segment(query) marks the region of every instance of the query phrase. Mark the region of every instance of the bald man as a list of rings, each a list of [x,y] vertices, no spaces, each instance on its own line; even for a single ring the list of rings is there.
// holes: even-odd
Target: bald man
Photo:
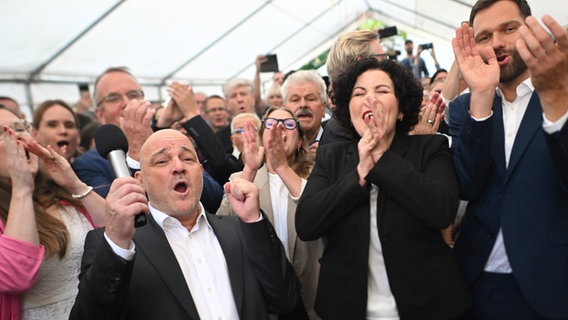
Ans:
[[[298,281],[273,228],[259,209],[258,190],[253,183],[238,178],[225,185],[225,192],[237,217],[217,216],[207,213],[199,201],[203,182],[202,169],[193,145],[187,137],[178,131],[167,129],[153,133],[141,148],[140,158],[141,168],[134,178],[119,178],[112,183],[106,202],[106,230],[99,229],[87,234],[80,278],[79,291],[70,319],[77,319],[240,319],[266,319],[268,312],[277,313],[288,312],[299,302]],[[148,225],[134,229],[134,217],[141,212],[148,212]]]

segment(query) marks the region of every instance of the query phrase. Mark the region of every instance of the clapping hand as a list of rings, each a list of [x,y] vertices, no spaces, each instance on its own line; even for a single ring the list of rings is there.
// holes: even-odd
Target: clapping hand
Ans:
[[[127,138],[129,146],[128,155],[135,160],[139,160],[139,153],[143,144],[152,133],[151,122],[155,113],[155,107],[148,102],[143,100],[135,99],[129,102],[124,110],[120,123],[120,126]]]
[[[409,133],[410,135],[429,134],[436,134],[443,119],[444,115],[445,104],[443,100],[440,95],[436,92],[430,98],[425,106],[421,108],[419,116],[419,122],[415,126]]]
[[[357,171],[359,175],[359,182],[362,187],[366,184],[365,178],[370,171],[390,146],[394,137],[395,128],[390,126],[385,119],[390,118],[388,112],[378,106],[378,100],[373,97],[367,97],[364,103],[372,112],[365,119],[367,127],[358,144],[359,158],[359,163],[357,167]]]
[[[561,26],[550,15],[545,15],[542,19],[543,23],[550,31],[556,41],[555,42],[551,36],[538,22],[536,18],[530,16],[526,18],[526,25],[519,28],[522,37],[517,41],[516,46],[520,56],[526,64],[530,71],[532,83],[539,95],[544,112],[547,119],[554,122],[568,112],[568,105],[565,100],[568,95],[568,36]]]
[[[461,27],[456,29],[456,36],[452,40],[452,46],[460,71],[472,94],[472,99],[470,107],[470,113],[473,118],[484,118],[491,114],[492,103],[496,88],[499,82],[500,74],[500,68],[493,48],[489,45],[482,50],[483,57],[481,56],[476,47],[472,28],[467,23],[463,23]]]
[[[281,122],[279,122],[270,129],[265,130],[264,134],[266,137],[266,155],[267,161],[270,165],[273,170],[278,173],[281,168],[288,166],[286,155],[283,144],[283,131],[286,130]]]

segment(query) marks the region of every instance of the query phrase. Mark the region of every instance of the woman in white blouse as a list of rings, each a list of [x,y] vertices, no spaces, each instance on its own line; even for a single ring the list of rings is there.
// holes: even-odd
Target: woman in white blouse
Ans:
[[[302,130],[297,119],[289,109],[282,107],[271,107],[265,114],[260,131],[260,143],[256,129],[252,123],[247,123],[243,135],[245,141],[243,153],[244,168],[242,172],[235,173],[230,177],[240,177],[253,182],[260,188],[260,207],[274,226],[278,237],[282,242],[289,260],[293,266],[302,285],[301,296],[310,319],[318,319],[313,310],[319,270],[318,260],[323,252],[323,243],[321,239],[305,242],[299,239],[296,234],[294,220],[297,202],[302,192],[309,174],[313,165]],[[225,196],[216,214],[233,214],[228,201]],[[280,319],[288,317],[280,314]]]

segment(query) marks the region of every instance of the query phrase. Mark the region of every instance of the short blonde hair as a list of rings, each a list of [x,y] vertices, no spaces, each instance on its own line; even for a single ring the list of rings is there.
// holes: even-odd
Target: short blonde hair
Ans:
[[[352,64],[356,62],[358,58],[366,58],[370,57],[370,42],[373,40],[377,40],[378,35],[374,32],[365,30],[356,30],[344,34],[339,37],[331,48],[327,60],[327,70],[331,83],[335,80],[349,68]]]
[[[230,126],[231,134],[233,134],[233,133],[236,128],[234,128],[234,121],[241,118],[250,118],[255,125],[257,129],[260,129],[261,127],[261,121],[257,114],[251,113],[241,113],[237,115],[231,120]]]

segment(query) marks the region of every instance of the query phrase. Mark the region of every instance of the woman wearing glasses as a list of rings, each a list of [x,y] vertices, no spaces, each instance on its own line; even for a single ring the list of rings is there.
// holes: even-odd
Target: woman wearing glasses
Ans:
[[[436,135],[423,135],[409,136],[408,132],[417,122],[422,99],[422,89],[411,73],[396,61],[388,60],[366,59],[356,63],[333,83],[336,120],[355,138],[352,142],[327,144],[318,148],[317,161],[297,206],[296,229],[300,239],[309,240],[326,237],[327,243],[321,263],[315,311],[325,319],[456,319],[468,310],[472,303],[451,250],[440,235],[440,230],[450,225],[455,218],[459,199],[457,182],[446,137]]]
[[[44,148],[30,138],[28,125],[24,123],[13,113],[7,109],[0,107],[0,320],[27,319],[64,319],[68,317],[76,295],[84,237],[96,225],[104,225],[104,200],[77,178],[66,159],[56,152],[52,147]]]
[[[297,202],[302,192],[309,174],[313,165],[302,131],[296,118],[289,109],[281,107],[272,107],[266,112],[260,131],[260,143],[255,127],[251,122],[247,122],[243,133],[244,143],[243,157],[244,163],[243,171],[232,175],[231,179],[239,176],[255,183],[259,188],[260,206],[275,228],[276,232],[284,247],[288,258],[295,270],[301,283],[301,294],[304,306],[300,306],[293,315],[279,315],[280,319],[305,319],[304,305],[310,319],[318,319],[313,310],[313,304],[317,282],[319,265],[317,261],[321,255],[323,245],[321,240],[305,242],[298,239],[294,226],[294,216]],[[232,214],[228,200],[225,196],[217,214]]]

